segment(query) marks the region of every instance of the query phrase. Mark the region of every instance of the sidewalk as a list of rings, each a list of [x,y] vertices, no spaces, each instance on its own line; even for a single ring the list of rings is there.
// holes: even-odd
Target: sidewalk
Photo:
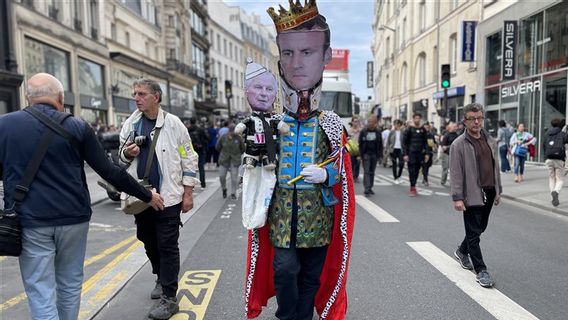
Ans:
[[[568,198],[565,191],[560,193],[560,205],[554,209],[551,203],[551,197],[548,184],[548,170],[546,166],[542,165],[532,165],[526,164],[525,167],[524,181],[520,183],[514,183],[514,173],[505,174],[501,174],[501,179],[503,190],[502,197],[506,199],[522,203],[559,214],[568,215]],[[433,165],[430,169],[430,175],[439,179],[441,175],[441,165]],[[568,176],[565,179],[568,184]],[[566,186],[562,189],[567,189]]]

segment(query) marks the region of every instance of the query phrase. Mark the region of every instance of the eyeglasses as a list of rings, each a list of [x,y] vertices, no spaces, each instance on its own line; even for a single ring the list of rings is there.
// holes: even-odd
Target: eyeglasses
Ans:
[[[486,118],[483,116],[479,116],[481,117],[466,117],[465,120],[470,121],[478,121],[480,122],[484,120]]]
[[[143,98],[147,95],[151,93],[148,92],[134,92],[132,95],[133,98],[137,98],[135,97],[137,96],[141,98]]]

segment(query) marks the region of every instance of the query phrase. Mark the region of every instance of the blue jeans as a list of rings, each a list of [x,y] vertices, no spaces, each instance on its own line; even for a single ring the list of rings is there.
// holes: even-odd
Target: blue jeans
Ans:
[[[524,166],[526,159],[526,157],[522,157],[515,155],[514,174],[517,175],[523,175],[524,173]]]
[[[504,173],[511,170],[509,162],[507,158],[508,150],[508,146],[505,144],[499,148],[500,157],[501,171],[503,173]]]
[[[31,314],[31,319],[40,320],[76,320],[79,313],[83,275],[83,267],[85,255],[89,222],[78,224],[51,227],[23,228],[22,233],[22,241],[23,249],[19,259],[21,274]]]

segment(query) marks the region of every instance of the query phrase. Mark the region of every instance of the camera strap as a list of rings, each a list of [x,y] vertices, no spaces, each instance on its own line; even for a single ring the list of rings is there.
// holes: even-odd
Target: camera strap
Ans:
[[[160,128],[156,128],[154,131],[154,135],[152,139],[152,142],[150,147],[148,156],[145,167],[145,172],[143,178],[144,182],[147,183],[150,172],[153,159],[155,152],[155,150],[156,144],[161,130],[161,126]]]
[[[28,163],[20,181],[16,186],[14,193],[13,199],[15,203],[14,204],[22,202],[25,197],[34,178],[45,155],[51,141],[54,135],[54,131],[50,130],[47,128],[45,134],[43,134],[38,147],[35,151],[31,159]],[[54,124],[59,125],[68,117],[72,114],[64,113],[60,113],[55,116],[57,121],[51,120]],[[31,107],[29,107],[23,110],[26,111],[34,116],[36,112],[45,117],[41,112]]]

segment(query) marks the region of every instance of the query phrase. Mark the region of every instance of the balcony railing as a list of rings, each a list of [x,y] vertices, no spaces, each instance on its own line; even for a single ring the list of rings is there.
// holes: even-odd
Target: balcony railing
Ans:
[[[176,71],[187,76],[196,78],[200,78],[198,74],[197,70],[196,70],[190,66],[176,59],[168,58],[166,61],[166,66],[168,70]]]

